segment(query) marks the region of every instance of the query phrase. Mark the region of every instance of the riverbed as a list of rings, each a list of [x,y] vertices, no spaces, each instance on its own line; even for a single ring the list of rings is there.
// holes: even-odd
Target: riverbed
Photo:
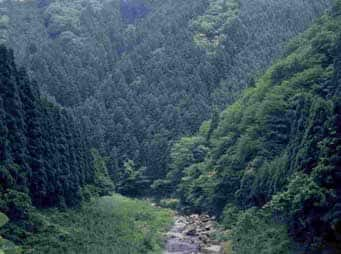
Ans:
[[[214,219],[207,215],[199,215],[196,214],[188,216],[179,215],[175,217],[175,221],[173,226],[166,236],[166,244],[164,254],[224,254],[224,250],[222,244],[215,240],[213,236],[217,231],[215,224]]]

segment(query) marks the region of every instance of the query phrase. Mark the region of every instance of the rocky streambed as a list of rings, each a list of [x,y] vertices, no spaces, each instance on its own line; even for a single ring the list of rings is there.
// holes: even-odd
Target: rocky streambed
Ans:
[[[215,226],[214,219],[206,215],[192,215],[190,216],[176,216],[174,225],[171,230],[167,233],[166,238],[166,249],[164,254],[224,254],[224,249],[221,243],[217,242],[212,236],[216,231]]]

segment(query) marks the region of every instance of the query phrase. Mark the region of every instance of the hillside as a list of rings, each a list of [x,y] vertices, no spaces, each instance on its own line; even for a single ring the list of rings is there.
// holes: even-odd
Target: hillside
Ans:
[[[235,100],[241,90],[252,82],[252,77],[270,65],[272,61],[282,53],[282,46],[290,38],[307,28],[312,21],[331,5],[329,0],[306,1],[302,0],[281,1],[277,0],[228,0],[222,1],[194,0],[186,1],[174,0],[158,1],[136,0],[123,1],[115,0],[71,1],[41,0],[37,1],[4,1],[1,5],[1,37],[15,52],[18,62],[26,67],[30,76],[39,83],[43,93],[63,106],[71,107],[84,126],[86,134],[92,145],[110,157],[109,172],[117,183],[117,190],[128,195],[143,195],[152,181],[165,175],[171,144],[183,135],[193,134],[205,119],[209,118],[214,108],[222,108]],[[128,165],[133,165],[133,170],[139,172],[134,175],[129,174]]]
[[[58,207],[64,209],[70,207],[77,207],[84,201],[88,200],[91,195],[98,194],[102,195],[107,194],[115,189],[105,168],[98,165],[97,161],[103,160],[94,149],[91,154],[86,138],[82,135],[80,126],[71,113],[49,102],[45,98],[41,97],[37,84],[29,79],[24,69],[17,68],[12,51],[0,45],[0,129],[1,133],[0,146],[0,206],[1,216],[5,213],[12,222],[4,227],[5,235],[16,242],[22,242],[27,236],[35,231],[35,223],[31,216],[31,210],[38,208]],[[1,221],[1,227],[7,219]]]
[[[171,212],[163,209],[153,207],[147,202],[127,199],[118,195],[100,197],[114,192],[114,186],[108,174],[106,166],[106,158],[101,157],[97,150],[91,148],[81,131],[81,127],[70,112],[50,102],[40,94],[37,84],[29,79],[24,69],[18,69],[14,61],[13,51],[1,46],[0,51],[0,125],[1,134],[0,145],[0,231],[4,238],[0,236],[0,254],[38,253],[118,253],[122,254],[137,253],[161,253],[162,234],[170,226]]]
[[[1,127],[0,158],[1,164],[0,169],[1,189],[1,210],[6,210],[11,219],[20,219],[26,215],[20,211],[12,210],[10,203],[15,202],[16,197],[20,197],[30,203],[32,199],[34,206],[45,207],[57,204],[61,206],[75,206],[82,200],[81,187],[92,181],[94,177],[89,152],[85,138],[81,135],[79,127],[71,114],[40,97],[39,91],[36,83],[30,81],[24,69],[18,69],[14,63],[13,52],[1,46],[0,51],[0,111]]]
[[[340,178],[340,138],[341,54],[341,6],[339,1],[331,13],[322,17],[306,32],[290,42],[283,58],[279,60],[259,78],[253,87],[248,88],[240,99],[210,120],[202,125],[199,132],[194,136],[183,138],[173,146],[171,154],[171,166],[166,178],[153,185],[162,196],[170,194],[180,200],[178,207],[187,212],[209,212],[220,216],[222,224],[233,231],[231,235],[236,253],[273,253],[312,253],[339,253],[341,199]],[[295,247],[287,235],[299,244]]]
[[[341,153],[341,0],[68,0],[0,0],[0,254],[81,254],[161,254],[202,254],[341,254]]]

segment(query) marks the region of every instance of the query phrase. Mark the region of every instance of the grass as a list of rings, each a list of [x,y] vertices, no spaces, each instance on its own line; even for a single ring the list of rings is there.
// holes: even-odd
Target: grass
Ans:
[[[148,202],[139,200],[129,199],[116,194],[112,196],[99,198],[83,205],[83,207],[77,210],[68,210],[64,212],[53,210],[46,211],[37,215],[36,219],[43,225],[39,231],[28,238],[24,247],[24,253],[31,254],[58,254],[62,253],[67,254],[128,254],[144,254],[142,253],[154,254],[161,253],[164,241],[162,238],[163,233],[167,231],[172,221],[172,214],[171,210],[154,207]]]

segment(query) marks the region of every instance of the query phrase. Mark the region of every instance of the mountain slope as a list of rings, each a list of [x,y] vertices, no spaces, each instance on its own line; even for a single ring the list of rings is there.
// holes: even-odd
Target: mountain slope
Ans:
[[[22,192],[30,195],[34,204],[43,207],[58,204],[72,206],[80,202],[80,187],[93,179],[93,171],[86,142],[72,116],[65,111],[41,98],[36,83],[31,82],[23,69],[18,69],[14,63],[13,52],[2,46],[0,50],[0,82],[1,88],[0,92],[1,140],[1,194],[4,199],[10,198],[11,191],[14,197],[16,192]]]
[[[82,202],[97,194],[104,195],[114,190],[114,187],[103,164],[103,160],[94,149],[90,154],[90,148],[85,136],[81,132],[81,127],[71,113],[51,103],[41,96],[36,83],[30,80],[24,69],[18,69],[14,61],[13,51],[0,45],[0,180],[0,216],[4,213],[9,217],[10,222],[0,230],[9,239],[21,244],[30,235],[36,231],[40,224],[36,219],[33,212],[39,209],[54,207],[65,209],[69,207],[78,207]],[[4,240],[0,239],[0,250],[5,249],[10,253],[11,244]],[[5,224],[1,221],[1,226]]]
[[[330,5],[330,1],[324,0],[313,1],[241,0],[237,3],[233,0],[149,1],[136,0],[122,1],[115,0],[109,1],[59,1],[45,0],[41,1],[2,1],[1,6],[1,36],[15,51],[19,63],[27,67],[29,74],[38,81],[43,91],[64,106],[72,107],[83,122],[86,134],[93,145],[111,157],[109,169],[120,191],[127,194],[143,194],[152,180],[165,176],[171,143],[182,136],[194,133],[203,121],[210,117],[213,107],[222,108],[233,101],[242,89],[246,87],[253,75],[269,65],[282,51],[282,44],[287,40],[304,29]],[[218,36],[220,42],[211,50],[201,42],[203,33],[210,41]],[[134,165],[133,170],[137,174],[129,174],[127,164]],[[216,11],[220,19],[216,21],[212,18]],[[130,191],[133,182],[135,193]]]
[[[234,230],[233,237],[236,253],[253,253],[258,250],[262,253],[294,253],[286,237],[287,229],[280,224],[288,224],[288,234],[304,248],[297,253],[333,253],[339,251],[341,190],[339,185],[340,177],[340,107],[341,85],[340,81],[341,5],[338,1],[332,12],[318,20],[308,31],[291,42],[284,57],[273,65],[255,84],[244,92],[242,97],[220,114],[216,114],[212,120],[204,123],[196,136],[182,138],[172,149],[170,170],[164,180],[155,182],[154,187],[161,193],[171,193],[180,199],[180,208],[186,211],[209,212],[220,215],[224,225]],[[276,237],[280,238],[283,244],[275,248]]]

